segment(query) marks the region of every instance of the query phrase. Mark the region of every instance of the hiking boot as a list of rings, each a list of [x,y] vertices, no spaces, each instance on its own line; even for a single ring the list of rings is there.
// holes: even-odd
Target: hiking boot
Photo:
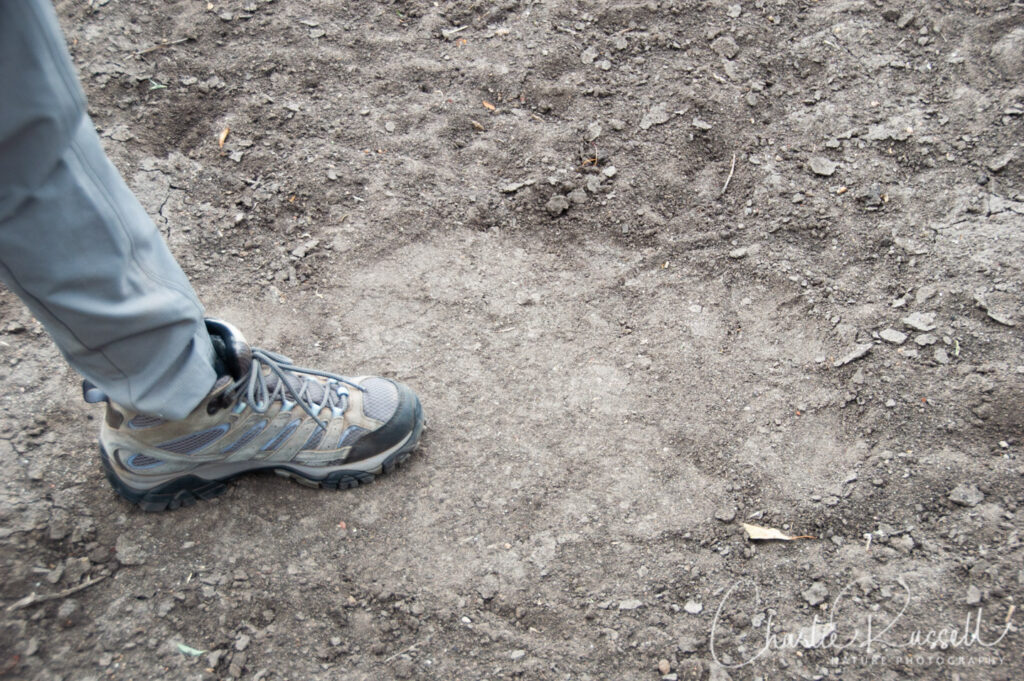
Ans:
[[[209,395],[182,421],[169,421],[139,413],[110,401],[103,393],[86,381],[82,386],[86,402],[108,402],[100,436],[100,455],[108,480],[120,495],[149,511],[173,509],[224,493],[227,481],[249,471],[270,470],[309,486],[340,489],[367,483],[403,462],[418,444],[424,420],[417,395],[400,383],[381,377],[348,377],[295,366],[284,356],[249,346],[237,329],[222,321],[209,319],[205,322],[217,355],[217,368],[221,375]]]

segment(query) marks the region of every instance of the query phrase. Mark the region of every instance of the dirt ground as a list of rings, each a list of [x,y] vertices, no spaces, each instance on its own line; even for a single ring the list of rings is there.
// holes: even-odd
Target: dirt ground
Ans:
[[[16,679],[592,679],[1024,679],[1023,610],[1024,398],[1024,6],[1018,1],[883,2],[860,0],[382,2],[65,0],[57,9],[108,152],[157,223],[212,314],[233,321],[252,342],[311,366],[398,377],[420,391],[430,424],[421,447],[406,465],[377,483],[343,493],[309,490],[272,475],[245,477],[217,501],[163,514],[144,514],[112,494],[96,457],[97,408],[80,402],[78,380],[13,294],[0,292],[0,462],[0,677]],[[816,538],[770,543],[749,541],[741,522]]]

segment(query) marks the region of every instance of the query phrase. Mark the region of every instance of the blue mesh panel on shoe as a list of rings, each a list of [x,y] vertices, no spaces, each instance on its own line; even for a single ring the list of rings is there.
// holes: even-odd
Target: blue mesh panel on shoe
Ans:
[[[234,452],[244,446],[262,432],[265,428],[268,422],[264,420],[256,424],[237,440],[222,451],[222,453],[227,454]]]
[[[358,426],[349,426],[343,433],[338,445],[339,448],[349,446],[353,444],[369,431],[368,430]]]
[[[325,433],[324,429],[318,426],[314,432],[310,436],[306,443],[302,446],[301,450],[311,450],[316,448],[320,443]]]
[[[275,437],[262,448],[262,451],[275,450],[296,430],[301,422],[301,419],[296,419],[291,422]]]
[[[134,429],[140,429],[158,426],[166,422],[164,419],[158,417],[140,414],[138,414],[132,419],[128,423],[129,428]]]
[[[150,468],[162,463],[159,459],[140,453],[135,453],[127,460],[126,464],[130,467],[138,469]]]
[[[363,394],[363,411],[366,416],[381,421],[388,421],[394,413],[398,403],[398,391],[394,384],[385,379],[373,377],[363,381],[363,387],[367,389]]]
[[[157,445],[158,448],[171,452],[179,454],[192,454],[202,449],[217,440],[230,428],[227,423],[202,431],[196,432],[181,438]]]

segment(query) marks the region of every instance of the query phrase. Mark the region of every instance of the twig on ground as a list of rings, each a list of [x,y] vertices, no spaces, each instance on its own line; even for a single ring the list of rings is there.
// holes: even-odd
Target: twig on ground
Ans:
[[[63,599],[81,591],[105,579],[108,575],[102,575],[98,577],[90,579],[76,586],[65,589],[59,592],[40,596],[34,592],[7,606],[6,611],[8,613],[40,603]]]
[[[414,650],[419,646],[425,644],[431,640],[432,634],[424,639],[415,643],[384,660],[385,664],[405,654]]]
[[[187,42],[191,38],[186,37],[171,41],[167,41],[162,43],[158,43],[150,47],[135,53],[135,56],[142,56],[163,48]]]
[[[727,178],[722,189],[717,197],[720,198],[724,195],[728,188],[732,178],[734,174],[736,163],[736,155],[734,152],[732,159],[730,170]]]

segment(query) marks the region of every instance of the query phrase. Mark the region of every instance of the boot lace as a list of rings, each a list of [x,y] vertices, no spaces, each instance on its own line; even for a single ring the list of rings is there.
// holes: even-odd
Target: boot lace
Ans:
[[[320,428],[326,430],[327,426],[317,415],[325,408],[330,408],[336,415],[347,408],[348,392],[344,384],[366,393],[365,388],[337,374],[297,366],[286,356],[263,349],[252,347],[252,362],[249,372],[233,383],[226,393],[237,394],[244,388],[246,400],[253,410],[264,414],[275,401],[293,402],[302,408]],[[326,385],[310,376],[326,378]],[[270,370],[270,375],[265,374],[263,366]]]

